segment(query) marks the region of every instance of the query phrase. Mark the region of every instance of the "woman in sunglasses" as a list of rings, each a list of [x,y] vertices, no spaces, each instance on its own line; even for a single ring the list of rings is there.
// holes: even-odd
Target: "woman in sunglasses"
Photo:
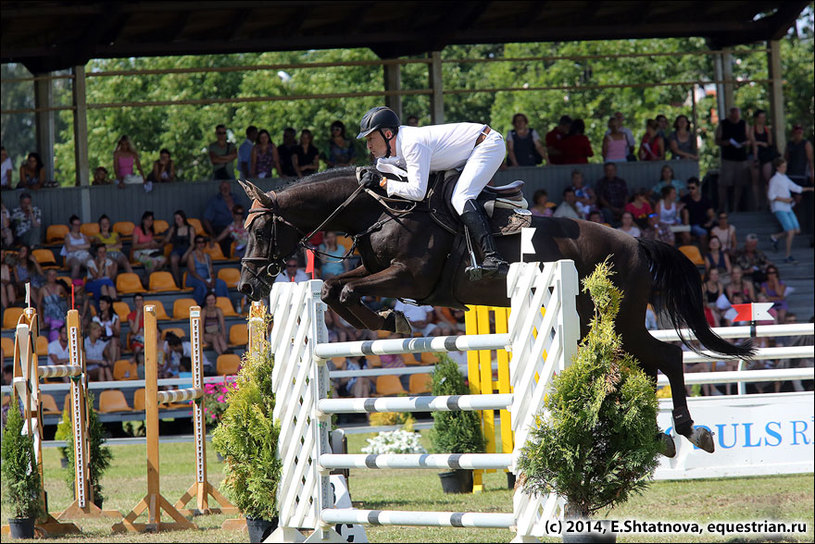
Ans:
[[[222,280],[217,278],[213,269],[211,257],[204,250],[207,239],[202,236],[196,236],[193,250],[189,254],[187,258],[187,272],[186,287],[194,288],[193,297],[200,306],[204,306],[205,296],[208,290],[214,290],[217,296],[228,296],[228,289],[226,283]]]

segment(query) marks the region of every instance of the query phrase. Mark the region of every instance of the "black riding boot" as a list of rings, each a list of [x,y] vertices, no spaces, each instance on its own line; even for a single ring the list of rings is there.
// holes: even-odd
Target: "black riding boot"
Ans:
[[[461,216],[462,222],[466,225],[481,251],[482,262],[480,268],[468,274],[471,280],[482,278],[505,277],[508,272],[509,265],[501,256],[496,249],[487,217],[482,205],[475,200],[471,199],[466,202]]]

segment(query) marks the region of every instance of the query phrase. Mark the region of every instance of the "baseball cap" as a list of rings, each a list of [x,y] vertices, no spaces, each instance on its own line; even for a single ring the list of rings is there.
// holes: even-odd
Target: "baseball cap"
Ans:
[[[754,233],[751,233],[746,236],[746,240],[749,241],[756,241],[758,240],[758,236]]]

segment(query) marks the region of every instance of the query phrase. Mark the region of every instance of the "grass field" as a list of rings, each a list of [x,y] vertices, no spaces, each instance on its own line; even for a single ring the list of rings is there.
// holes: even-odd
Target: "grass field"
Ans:
[[[709,534],[697,535],[687,534],[619,535],[618,542],[756,542],[760,541],[813,542],[813,475],[805,475],[653,483],[645,493],[602,517],[659,521],[694,521],[706,524],[713,521],[753,521],[772,520],[807,523],[808,533],[771,537],[754,535],[717,537]],[[444,495],[435,470],[416,471],[404,470],[372,471],[355,470],[351,472],[350,489],[355,506],[369,509],[512,512],[512,496],[503,473],[487,474],[487,492],[474,495]],[[110,521],[81,521],[84,535],[53,539],[59,542],[248,542],[245,531],[222,531],[219,526],[228,516],[221,515],[194,518],[202,530],[143,535],[110,535]],[[146,474],[145,445],[113,446],[113,464],[103,480],[106,496],[105,508],[127,512],[146,494]],[[373,542],[509,542],[513,535],[508,530],[432,528],[367,527],[368,538]],[[162,494],[172,503],[194,482],[193,443],[170,443],[161,445]],[[72,497],[64,482],[57,448],[45,448],[44,453],[45,478],[51,512],[67,507]],[[217,486],[222,478],[222,464],[217,461],[215,452],[208,448],[210,481]],[[364,435],[350,435],[349,450],[356,453],[364,443]],[[8,508],[3,504],[2,519],[6,521]]]

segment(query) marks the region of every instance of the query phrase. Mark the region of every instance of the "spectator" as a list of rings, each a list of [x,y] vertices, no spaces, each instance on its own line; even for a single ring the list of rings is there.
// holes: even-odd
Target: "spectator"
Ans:
[[[134,146],[127,135],[123,135],[118,141],[113,154],[113,160],[114,174],[118,182],[118,187],[123,189],[125,184],[130,184],[145,183],[145,176],[141,166],[138,153]],[[140,175],[135,175],[134,166],[138,171]]]
[[[27,245],[33,247],[39,245],[41,238],[41,231],[42,213],[40,208],[32,205],[32,197],[28,192],[22,192],[19,197],[19,206],[13,209],[11,216],[15,240],[18,245]]]
[[[802,186],[813,185],[815,172],[815,166],[813,163],[813,147],[812,143],[803,138],[803,127],[799,123],[793,126],[791,138],[787,143],[784,157],[788,164],[787,171],[788,177],[794,182]]]
[[[293,258],[287,260],[285,269],[279,273],[275,279],[275,282],[295,282],[308,281],[310,278],[305,272],[298,267],[297,260]]]
[[[47,353],[48,353],[47,364],[52,366],[57,365],[66,365],[70,363],[70,352],[67,334],[67,325],[62,325],[59,329],[58,338],[50,342],[49,341]]]
[[[89,251],[91,245],[89,237],[80,231],[81,221],[76,215],[72,215],[69,219],[70,231],[64,236],[64,244],[60,253],[63,256],[65,265],[70,269],[70,274],[72,279],[77,279],[80,275],[80,270],[91,258]]]
[[[101,296],[106,296],[112,299],[118,299],[114,281],[117,270],[117,266],[114,261],[107,256],[107,249],[105,245],[98,245],[96,248],[96,253],[95,257],[91,258],[86,262],[87,276],[85,288],[98,301]]]
[[[191,287],[194,289],[193,296],[199,305],[203,306],[206,293],[210,290],[214,290],[218,296],[228,297],[228,289],[226,283],[215,276],[211,258],[204,250],[207,240],[204,236],[195,235],[194,248],[189,253],[187,259],[187,272],[186,287]]]
[[[220,124],[215,127],[216,141],[208,146],[209,157],[213,167],[213,180],[234,180],[234,162],[238,155],[237,149],[233,143],[227,141],[227,130],[224,124]]]
[[[176,174],[174,162],[171,157],[171,152],[167,149],[161,149],[158,160],[154,161],[152,171],[146,180],[159,183],[176,181]]]
[[[2,295],[2,307],[4,310],[14,304],[17,298],[14,281],[13,281],[11,268],[8,257],[5,250],[0,251],[0,295]]]
[[[68,288],[62,281],[58,282],[56,269],[49,269],[46,273],[46,281],[41,290],[42,295],[38,309],[38,314],[45,329],[50,331],[48,336],[51,341],[55,340],[58,336],[59,329],[65,322],[68,309]]]
[[[741,298],[743,303],[751,303],[756,299],[754,285],[749,281],[745,281],[743,269],[738,265],[733,265],[731,271],[730,282],[726,287],[726,294],[729,300],[736,304],[735,296],[738,294]]]
[[[780,279],[778,268],[773,265],[769,265],[766,271],[766,281],[761,283],[761,294],[765,296],[767,300],[774,303],[773,308],[777,313],[777,318],[779,322],[784,322],[788,308],[788,304],[786,299],[787,287]]]
[[[647,217],[654,212],[646,196],[647,192],[645,188],[640,188],[635,191],[631,201],[625,205],[624,210],[631,213],[636,224],[643,227],[647,224]]]
[[[639,147],[638,156],[639,160],[644,161],[656,161],[665,159],[665,147],[663,138],[657,133],[658,127],[657,121],[649,118],[646,122],[646,130]]]
[[[138,355],[144,350],[144,294],[138,293],[133,296],[134,308],[127,316],[129,329],[128,342],[128,347],[133,353],[134,360],[138,360]]]
[[[590,141],[585,135],[585,122],[581,119],[576,119],[571,123],[568,137],[562,143],[563,160],[565,164],[584,164],[588,163],[588,158],[593,156],[593,152]]]
[[[636,143],[632,131],[625,126],[625,118],[622,112],[617,111],[613,116],[616,122],[617,129],[624,134],[626,141],[627,148],[626,149],[626,160],[631,161],[635,161],[636,159],[634,152]],[[610,127],[605,134],[608,135],[611,131]]]
[[[628,199],[628,190],[626,182],[622,179],[617,177],[617,168],[615,163],[607,161],[604,165],[604,177],[600,179],[596,185],[597,200],[606,223],[613,224],[618,223]]]
[[[521,113],[516,113],[512,119],[513,129],[508,132],[506,139],[509,166],[534,166],[542,163],[547,156],[546,148],[542,145],[540,138],[537,132],[534,128],[529,127],[528,120],[525,114]]]
[[[684,181],[675,179],[674,170],[670,165],[666,164],[661,169],[660,181],[652,188],[652,194],[659,195],[664,187],[669,185],[675,187],[677,194],[681,197],[687,193],[687,186]]]
[[[779,155],[774,144],[771,129],[767,124],[767,119],[765,110],[757,109],[753,116],[752,139],[751,137],[752,148],[751,179],[754,205],[756,210],[765,208],[766,203],[762,202],[765,192],[760,189],[767,185],[773,173],[773,162]]]
[[[344,259],[348,248],[338,242],[336,232],[330,231],[326,231],[322,243],[318,249],[321,255],[320,277],[325,280],[348,271],[350,267],[347,259]]]
[[[771,263],[763,252],[757,249],[758,243],[758,235],[751,233],[746,236],[744,248],[737,252],[735,261],[742,269],[744,273],[754,284],[759,285],[766,280],[766,270]]]
[[[20,175],[20,180],[17,186],[18,189],[29,190],[38,190],[43,187],[46,181],[46,174],[44,164],[39,154],[35,152],[29,152],[27,159],[21,166],[19,171]]]
[[[292,155],[292,163],[298,179],[317,172],[319,167],[319,152],[316,147],[312,144],[313,138],[311,131],[307,129],[301,130],[300,143],[297,147],[295,154]]]
[[[740,209],[740,201],[743,190],[749,182],[749,170],[747,160],[747,153],[750,140],[748,128],[745,121],[740,117],[741,113],[739,107],[731,107],[728,116],[720,121],[715,133],[715,144],[721,147],[721,163],[718,180],[718,191],[719,209],[723,211]],[[728,187],[734,187],[734,200],[732,206],[728,205]]]
[[[232,209],[233,217],[233,222],[218,235],[215,240],[220,243],[225,241],[230,241],[235,243],[234,252],[234,256],[238,258],[242,258],[244,254],[248,241],[249,235],[244,226],[245,219],[244,214],[244,207],[237,203]],[[231,252],[225,252],[224,255],[229,255]]]
[[[652,213],[648,216],[646,228],[642,229],[640,237],[644,239],[655,240],[659,240],[672,246],[675,246],[675,236],[669,225],[659,221],[659,215],[656,213]]]
[[[220,355],[227,351],[227,332],[225,324],[224,315],[222,309],[217,306],[217,299],[216,294],[212,291],[208,291],[204,298],[204,306],[202,310],[202,317],[204,329],[203,340],[208,344]]]
[[[403,302],[399,299],[394,305],[393,309],[398,312],[402,312],[409,322],[414,333],[417,332],[424,337],[430,336],[436,326],[432,321],[434,314],[434,310],[432,306],[428,305],[419,305]]]
[[[575,193],[571,187],[566,187],[563,192],[563,201],[558,205],[553,214],[554,217],[568,217],[574,219],[583,219],[583,216],[578,209],[576,204],[577,204]]]
[[[700,189],[700,182],[696,177],[690,177],[687,183],[688,194],[680,200],[684,205],[684,209],[682,210],[683,224],[690,225],[690,233],[698,237],[702,246],[704,246],[708,231],[713,225],[715,218],[715,214],[712,205],[702,193]]]
[[[658,114],[655,118],[657,125],[657,135],[662,138],[664,142],[667,142],[668,134],[668,121],[667,117],[663,114]]]
[[[112,381],[113,377],[112,372],[112,368],[113,364],[110,356],[109,343],[101,339],[102,333],[102,327],[97,323],[91,323],[88,336],[85,338],[84,347],[87,373],[96,381]]]
[[[154,226],[154,215],[152,211],[145,211],[142,216],[140,224],[134,228],[132,245],[134,258],[143,265],[148,275],[154,271],[163,268],[166,264],[167,260],[163,253],[163,245],[160,236],[155,233]]]
[[[165,236],[166,243],[171,244],[172,248],[170,255],[170,266],[176,285],[182,286],[182,279],[179,263],[186,263],[189,252],[193,244],[193,240],[195,233],[194,229],[190,224],[187,219],[186,213],[182,210],[176,210],[173,215],[173,222]]]
[[[656,209],[656,213],[659,223],[670,226],[679,225],[683,223],[680,213],[685,204],[676,201],[677,191],[674,186],[670,185],[661,188],[661,199],[657,202]]]
[[[251,125],[246,128],[245,135],[247,136],[238,149],[238,168],[244,180],[255,176],[251,174],[252,153],[258,136],[258,127]]]
[[[6,150],[5,147],[0,146],[0,189],[12,189],[12,179],[13,163]]]
[[[411,115],[407,117],[406,121],[406,125],[409,126],[414,127],[418,127],[419,125],[419,121],[418,117],[414,115]]]
[[[366,398],[370,396],[371,390],[371,378],[358,376],[353,377],[335,378],[332,382],[337,394],[342,397]],[[343,368],[338,368],[331,360],[329,370],[359,370],[367,368],[367,362],[363,356],[353,356],[345,359]]]
[[[281,177],[297,177],[297,172],[293,163],[293,156],[296,154],[298,145],[296,139],[296,133],[295,129],[291,127],[286,127],[283,132],[283,142],[278,147],[278,151],[280,166],[280,173]]]
[[[82,330],[87,330],[87,326],[90,322],[91,318],[91,297],[89,297],[85,288],[84,280],[80,279],[76,279],[72,281],[72,287],[73,291],[70,295],[72,299],[73,305],[78,311],[79,315],[80,326]]]
[[[592,210],[589,214],[588,219],[589,221],[598,223],[606,226],[610,226],[605,220],[603,216],[599,210]]]
[[[721,244],[721,249],[732,256],[736,252],[737,246],[736,227],[732,225],[728,224],[728,216],[726,212],[720,212],[718,215],[718,223],[710,229],[710,235],[718,238]]]
[[[774,250],[778,250],[778,239],[786,233],[786,250],[785,261],[792,263],[796,262],[791,253],[792,244],[794,236],[800,232],[800,226],[796,215],[792,210],[792,204],[794,200],[790,192],[800,193],[807,191],[813,191],[813,186],[802,187],[793,182],[786,174],[787,170],[787,162],[779,156],[774,162],[777,172],[771,179],[767,193],[767,198],[770,203],[773,212],[781,226],[782,231],[770,236]]]
[[[123,245],[118,232],[111,231],[111,222],[108,216],[104,214],[98,219],[99,231],[95,236],[93,241],[104,245],[107,249],[107,256],[128,273],[132,273],[133,270],[128,257],[122,251]]]
[[[705,269],[708,271],[714,268],[719,269],[719,278],[723,285],[729,284],[732,269],[729,256],[722,248],[721,243],[718,237],[711,235],[708,241],[708,249],[703,256],[705,263]]]
[[[706,271],[703,282],[702,289],[705,305],[709,310],[712,315],[714,323],[713,326],[717,327],[721,325],[722,312],[730,306],[729,302],[724,305],[724,300],[720,300],[720,297],[724,297],[724,288],[722,284],[719,280],[719,270],[716,268],[712,268]]]
[[[223,230],[233,223],[233,210],[235,205],[243,203],[242,199],[235,193],[231,191],[231,185],[229,181],[222,181],[219,185],[219,193],[211,197],[207,203],[202,221],[202,225],[207,234],[216,239]],[[228,255],[230,241],[222,238],[221,247],[224,255]]]
[[[356,152],[353,141],[347,138],[345,125],[341,121],[337,120],[330,125],[330,136],[328,144],[328,150],[325,159],[328,168],[341,167],[353,165],[355,160]]]
[[[604,136],[602,147],[602,154],[605,162],[624,162],[627,160],[629,144],[626,134],[620,130],[619,122],[617,118],[611,117],[608,122],[608,129]]]
[[[280,167],[278,153],[276,146],[271,141],[270,133],[265,129],[258,131],[257,142],[251,152],[251,166],[250,170],[252,178],[269,178],[273,177],[273,168],[280,172]]]
[[[633,214],[629,211],[623,211],[621,218],[621,226],[616,229],[620,231],[630,235],[638,239],[641,235],[641,231],[635,223]]]
[[[553,210],[556,205],[552,202],[548,201],[548,192],[544,189],[539,189],[534,192],[533,197],[533,205],[530,210],[532,215],[542,217],[551,217],[553,214]]]
[[[109,352],[110,360],[114,362],[120,358],[120,339],[121,326],[118,315],[113,309],[113,297],[103,295],[99,299],[99,311],[97,315],[93,317],[92,322],[98,324],[102,330],[101,340],[109,343]]]
[[[571,175],[571,186],[574,191],[576,199],[576,206],[582,218],[586,218],[591,210],[596,204],[596,197],[591,187],[585,184],[584,177],[582,171],[575,169]]]
[[[541,155],[547,157],[549,164],[564,164],[563,148],[562,147],[564,141],[568,136],[572,120],[568,115],[563,115],[559,120],[558,125],[545,135],[546,153]]]
[[[186,377],[192,377],[191,369],[192,361],[192,346],[190,341],[183,340],[172,332],[168,332],[165,337],[165,341],[163,347],[165,356],[164,359],[164,367],[163,371],[169,376],[176,375],[181,378]],[[207,359],[206,354],[202,352],[201,357],[202,368],[206,371],[210,371],[212,367],[212,363]]]
[[[91,185],[95,186],[110,185],[112,182],[109,177],[108,171],[104,166],[99,166],[94,169],[93,175],[93,179]]]
[[[16,261],[11,270],[15,287],[15,291],[22,294],[25,293],[25,284],[30,282],[31,301],[33,306],[39,306],[41,299],[41,289],[45,282],[45,275],[41,267],[32,254],[29,246],[24,245],[19,248]]]
[[[667,140],[674,160],[698,160],[698,154],[696,138],[690,131],[691,126],[687,116],[683,115],[677,116],[673,125],[674,129]]]
[[[0,201],[0,220],[1,222],[0,241],[4,247],[11,247],[14,242],[14,234],[12,230],[11,214],[3,202]]]

